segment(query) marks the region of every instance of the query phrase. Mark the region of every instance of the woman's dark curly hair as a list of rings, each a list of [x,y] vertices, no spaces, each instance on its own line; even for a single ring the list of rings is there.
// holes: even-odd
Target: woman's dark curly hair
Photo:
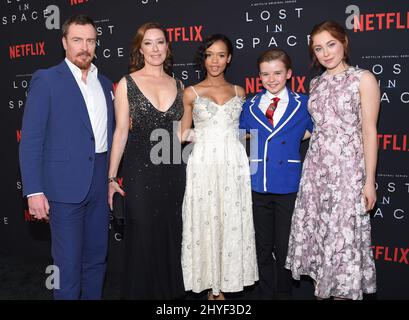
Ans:
[[[228,55],[233,55],[233,47],[232,43],[228,37],[222,34],[213,34],[213,35],[206,37],[198,49],[197,53],[195,58],[197,66],[199,66],[203,73],[204,77],[206,76],[205,60],[206,58],[205,53],[207,49],[211,46],[217,41],[221,41],[226,45],[228,53]],[[228,67],[230,63],[228,63],[227,67]]]
[[[152,29],[158,29],[162,31],[165,37],[166,42],[168,46],[167,52],[165,60],[163,64],[164,70],[167,74],[172,76],[173,60],[170,44],[168,40],[166,31],[159,23],[155,22],[148,22],[139,27],[136,32],[133,38],[131,45],[130,55],[129,72],[131,73],[138,70],[142,69],[144,67],[145,63],[143,55],[140,52],[142,41],[147,30]]]

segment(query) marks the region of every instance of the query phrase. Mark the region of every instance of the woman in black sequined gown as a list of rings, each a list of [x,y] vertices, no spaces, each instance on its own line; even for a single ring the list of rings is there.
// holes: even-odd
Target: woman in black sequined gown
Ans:
[[[147,23],[139,28],[132,43],[131,53],[130,74],[124,77],[118,84],[115,100],[116,126],[110,160],[110,166],[109,199],[112,207],[112,197],[115,192],[125,193],[115,180],[121,158],[123,153],[122,173],[125,192],[126,216],[124,234],[124,270],[122,284],[122,299],[175,299],[183,296],[184,290],[181,266],[181,235],[182,231],[181,208],[185,185],[185,167],[180,158],[180,144],[177,134],[178,122],[183,114],[181,82],[170,77],[170,51],[165,33],[159,25],[154,23]]]

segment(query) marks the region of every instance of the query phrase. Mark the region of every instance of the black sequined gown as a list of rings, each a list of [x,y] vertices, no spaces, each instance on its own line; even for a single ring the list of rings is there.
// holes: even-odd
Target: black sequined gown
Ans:
[[[132,78],[126,75],[131,124],[121,172],[124,178],[124,187],[126,194],[126,218],[124,234],[124,270],[122,288],[122,299],[173,299],[181,297],[184,293],[183,279],[181,265],[181,250],[182,226],[181,209],[185,186],[185,166],[180,158],[180,144],[174,128],[183,115],[182,92],[180,81],[176,80],[178,93],[171,107],[165,112],[158,111],[141,92]]]

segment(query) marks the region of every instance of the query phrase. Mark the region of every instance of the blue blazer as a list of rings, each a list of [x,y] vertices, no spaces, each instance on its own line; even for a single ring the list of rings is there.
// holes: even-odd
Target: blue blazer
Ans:
[[[288,89],[289,101],[288,105],[284,114],[278,123],[273,127],[259,107],[260,99],[267,90],[264,90],[245,102],[240,118],[240,128],[245,130],[251,134],[250,145],[250,165],[252,190],[261,193],[267,193],[284,194],[296,192],[298,191],[302,168],[300,150],[300,144],[306,130],[312,132],[313,128],[313,124],[307,109],[308,96],[293,92]]]
[[[86,197],[92,181],[95,153],[95,140],[86,105],[79,87],[73,75],[65,61],[48,69],[38,70],[33,74],[30,84],[24,112],[20,145],[20,164],[23,186],[23,195],[43,192],[49,200],[67,203],[79,203]],[[98,77],[104,91],[107,107],[107,121],[108,155],[112,143],[113,127],[113,85],[109,79],[98,73]]]

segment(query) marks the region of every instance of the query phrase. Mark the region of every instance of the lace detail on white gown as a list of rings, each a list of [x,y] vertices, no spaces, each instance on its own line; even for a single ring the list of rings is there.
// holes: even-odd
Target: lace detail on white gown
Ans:
[[[222,105],[217,104],[208,98],[197,96],[194,105],[193,112],[195,143],[187,165],[187,181],[182,214],[183,220],[182,263],[185,288],[197,293],[211,288],[216,295],[220,292],[235,292],[242,291],[244,286],[252,285],[258,278],[252,210],[250,175],[247,156],[244,148],[239,139],[239,118],[244,100],[236,95]]]

